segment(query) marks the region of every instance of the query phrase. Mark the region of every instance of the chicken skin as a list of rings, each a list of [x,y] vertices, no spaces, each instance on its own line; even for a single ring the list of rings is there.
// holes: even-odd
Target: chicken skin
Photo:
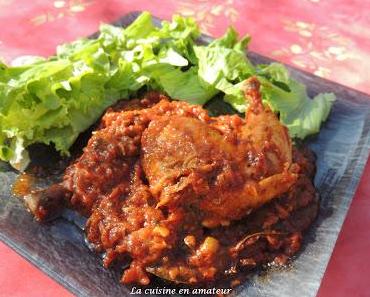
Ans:
[[[249,104],[244,121],[235,115],[222,117],[222,122],[217,118],[210,118],[206,121],[202,121],[196,118],[175,115],[154,117],[142,137],[142,152],[141,156],[143,168],[149,182],[151,193],[160,200],[157,206],[177,207],[183,203],[196,205],[204,215],[203,224],[208,227],[216,226],[220,224],[229,224],[231,220],[239,219],[251,210],[260,206],[288,190],[295,182],[297,178],[292,160],[292,145],[286,128],[281,124],[276,116],[269,108],[264,106],[259,91],[259,82],[253,78],[246,82],[246,98]],[[228,123],[228,127],[223,127],[222,123]]]

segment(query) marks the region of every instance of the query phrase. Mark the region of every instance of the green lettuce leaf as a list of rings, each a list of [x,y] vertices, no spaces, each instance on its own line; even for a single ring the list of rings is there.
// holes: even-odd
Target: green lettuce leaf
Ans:
[[[186,71],[181,71],[181,69],[174,67],[168,64],[156,64],[146,68],[146,70],[154,81],[152,88],[161,90],[169,95],[170,97],[186,101],[192,104],[204,104],[219,92],[211,85],[203,83],[197,74],[198,71],[196,67],[192,67]]]
[[[246,56],[245,49],[249,39],[248,37],[242,39],[242,41],[238,42],[238,37],[236,32],[234,29],[230,28],[225,35],[218,40],[216,40],[207,46],[195,46],[194,48],[196,56],[198,59],[198,68],[199,66],[198,74],[203,81],[216,87],[220,80],[226,80],[230,82],[241,81],[249,77],[255,73],[255,69]],[[221,88],[220,91],[224,91]]]
[[[277,63],[273,63],[269,65],[260,65],[254,66],[247,58],[244,51],[247,45],[249,40],[248,36],[239,41],[236,33],[233,29],[229,29],[229,31],[220,39],[213,42],[208,46],[195,47],[195,53],[199,60],[199,69],[198,74],[201,79],[224,94],[224,100],[230,104],[239,112],[245,112],[248,105],[242,92],[241,87],[245,80],[252,75],[256,75],[259,79],[262,85],[261,90],[264,102],[269,105],[275,112],[279,113],[280,119],[288,128],[291,136],[303,139],[307,136],[319,132],[320,127],[322,122],[326,120],[336,96],[331,93],[320,94],[312,99],[308,96],[304,85],[291,78],[287,69],[281,64]]]
[[[48,58],[32,57],[20,57],[12,67],[0,62],[0,159],[11,163],[16,168],[23,170],[29,162],[27,147],[35,143],[52,144],[61,154],[69,155],[69,149],[79,134],[90,126],[99,118],[106,108],[119,100],[134,97],[141,88],[160,90],[173,98],[196,104],[204,104],[216,95],[220,96],[239,112],[244,112],[247,105],[240,87],[249,76],[256,75],[261,81],[264,101],[280,114],[280,120],[288,126],[291,136],[303,138],[310,134],[318,132],[321,122],[327,118],[334,99],[333,94],[321,94],[312,99],[308,97],[304,86],[291,78],[284,66],[276,63],[269,65],[253,65],[246,56],[245,52],[250,40],[249,36],[239,39],[237,32],[233,28],[229,28],[225,35],[207,45],[198,45],[196,41],[200,34],[199,28],[193,19],[176,16],[170,21],[164,21],[160,28],[154,26],[150,13],[144,12],[126,29],[104,24],[100,26],[100,35],[95,39],[81,39],[57,47],[56,55]]]

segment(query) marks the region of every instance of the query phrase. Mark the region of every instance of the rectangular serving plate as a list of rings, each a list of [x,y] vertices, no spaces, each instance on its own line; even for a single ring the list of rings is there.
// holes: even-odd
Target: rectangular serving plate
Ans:
[[[270,270],[262,275],[251,275],[250,280],[234,290],[233,296],[303,296],[311,297],[316,295],[318,289],[351,201],[367,160],[370,146],[370,96],[288,66],[293,77],[306,85],[310,96],[322,92],[335,92],[337,98],[329,118],[322,128],[319,135],[308,141],[309,145],[317,155],[317,173],[314,182],[320,193],[321,203],[318,219],[306,235],[303,248],[288,269]],[[0,163],[0,239],[47,274],[78,296],[130,296],[131,287],[119,284],[120,270],[102,268],[100,257],[90,251],[85,243],[83,231],[78,220],[67,216],[58,219],[48,224],[39,224],[35,222],[19,200],[12,197],[11,187],[17,175],[6,163]],[[125,27],[137,18],[140,12],[133,12],[121,18],[113,24]],[[274,61],[251,51],[247,56],[255,63],[269,63]],[[203,35],[199,41],[204,43],[210,42],[212,38]],[[161,287],[170,285],[158,282],[151,285]],[[160,19],[154,18],[155,23],[160,25]]]

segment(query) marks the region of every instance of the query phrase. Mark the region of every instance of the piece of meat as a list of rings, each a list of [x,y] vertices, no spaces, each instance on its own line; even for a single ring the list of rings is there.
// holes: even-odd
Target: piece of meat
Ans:
[[[230,131],[221,131],[217,129],[217,117],[206,121],[177,115],[154,118],[143,133],[142,140],[142,164],[150,185],[151,193],[160,200],[158,206],[177,207],[179,203],[189,203],[203,211],[204,219],[203,224],[208,227],[226,224],[231,220],[239,219],[247,213],[285,192],[294,184],[297,178],[296,167],[292,163],[292,146],[287,130],[279,121],[274,113],[267,107],[263,106],[259,91],[259,82],[253,78],[246,82],[246,95],[249,105],[244,121],[238,122]],[[236,116],[229,116],[229,122],[233,123]],[[223,120],[228,121],[225,115]]]
[[[171,100],[157,93],[150,93],[142,99],[123,102],[108,110],[93,133],[81,156],[67,168],[62,182],[45,191],[38,191],[30,205],[38,212],[40,220],[56,212],[56,204],[73,208],[89,218],[85,229],[87,239],[96,250],[103,253],[105,268],[115,262],[131,261],[130,267],[124,271],[121,282],[147,285],[150,281],[148,272],[171,281],[193,284],[208,282],[227,276],[234,278],[236,274],[276,259],[281,262],[299,249],[303,232],[315,218],[318,204],[316,193],[311,181],[314,170],[314,160],[307,152],[294,150],[286,129],[271,110],[262,103],[257,79],[253,78],[247,82],[245,92],[249,105],[245,118],[234,115],[212,117],[200,106]]]

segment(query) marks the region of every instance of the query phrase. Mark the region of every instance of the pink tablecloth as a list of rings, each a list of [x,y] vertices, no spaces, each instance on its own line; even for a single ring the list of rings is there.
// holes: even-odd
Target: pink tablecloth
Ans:
[[[56,45],[96,31],[100,22],[109,22],[133,10],[149,10],[155,15],[168,19],[174,12],[197,18],[203,31],[214,36],[220,36],[228,25],[233,24],[240,33],[250,33],[253,38],[251,45],[252,50],[318,75],[370,94],[370,2],[355,0],[284,0],[266,1],[218,0],[214,1],[198,0],[163,1],[87,0],[36,0],[30,1],[0,0],[0,56],[7,61],[24,54],[48,55],[53,53]],[[318,296],[322,297],[337,296],[369,296],[368,283],[370,272],[370,227],[370,185],[370,162],[368,162],[362,180],[352,204],[323,280]],[[70,293],[0,242],[0,296],[69,296]]]

